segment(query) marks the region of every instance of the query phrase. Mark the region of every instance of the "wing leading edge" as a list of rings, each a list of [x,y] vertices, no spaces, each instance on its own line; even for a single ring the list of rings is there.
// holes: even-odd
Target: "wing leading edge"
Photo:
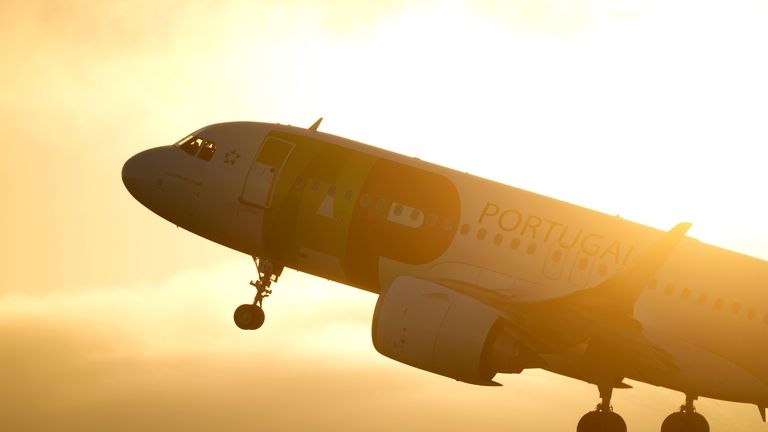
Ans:
[[[648,252],[640,258],[634,265],[623,270],[595,287],[579,291],[553,300],[572,302],[590,310],[592,314],[611,316],[632,316],[634,311],[634,305],[645,287],[649,284],[663,264],[669,257],[675,248],[682,240],[692,225],[688,223],[679,223],[652,246]]]
[[[570,366],[557,372],[600,385],[618,388],[627,387],[622,381],[625,377],[646,381],[653,377],[673,377],[679,370],[672,357],[646,338],[643,334],[641,325],[634,317],[634,306],[643,291],[691,228],[691,223],[680,223],[667,232],[646,251],[633,265],[622,270],[596,286],[551,299],[522,303],[497,296],[479,286],[469,286],[445,280],[440,283],[484,302],[504,312],[508,320],[508,324],[525,345],[544,358],[566,356],[579,358],[578,367]],[[532,365],[528,367],[543,367],[553,369],[543,365]]]

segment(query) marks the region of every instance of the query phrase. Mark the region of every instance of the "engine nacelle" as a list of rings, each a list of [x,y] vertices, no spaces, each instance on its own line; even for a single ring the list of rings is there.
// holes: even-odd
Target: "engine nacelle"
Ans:
[[[520,372],[512,365],[520,355],[519,343],[504,329],[503,320],[498,311],[472,298],[435,283],[413,277],[399,277],[379,297],[374,314],[372,332],[374,346],[381,354],[403,363],[458,380],[479,385],[500,385],[492,381],[497,372]]]

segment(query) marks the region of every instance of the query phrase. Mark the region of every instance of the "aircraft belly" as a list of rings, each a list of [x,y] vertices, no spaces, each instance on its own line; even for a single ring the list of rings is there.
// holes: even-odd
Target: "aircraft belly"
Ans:
[[[704,397],[741,402],[758,402],[768,400],[768,386],[756,376],[734,362],[708,350],[686,342],[672,336],[665,330],[653,330],[645,329],[644,333],[645,337],[660,349],[665,351],[673,360],[680,371],[669,379],[649,377],[641,380],[653,384],[692,393]]]
[[[236,245],[235,249],[243,251],[252,255],[258,256],[259,252],[263,251],[262,236],[261,234],[264,221],[264,211],[261,209],[240,204],[237,209],[235,217],[236,218],[237,234],[230,239]]]
[[[296,264],[302,271],[325,278],[338,281],[345,279],[344,271],[339,257],[309,248],[305,247],[300,247]]]

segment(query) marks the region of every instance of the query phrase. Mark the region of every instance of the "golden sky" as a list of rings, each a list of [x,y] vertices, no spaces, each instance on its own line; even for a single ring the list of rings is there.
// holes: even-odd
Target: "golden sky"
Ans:
[[[0,1],[0,115],[5,132],[0,168],[0,259],[0,424],[19,430],[251,429],[260,423],[267,430],[542,430],[572,430],[579,417],[596,403],[596,392],[589,385],[541,372],[499,377],[504,389],[475,388],[400,365],[378,355],[370,343],[370,322],[375,296],[289,271],[267,303],[267,324],[258,332],[240,332],[230,320],[235,306],[251,299],[249,258],[175,228],[134,201],[119,180],[122,163],[139,150],[173,142],[203,125],[235,119],[307,125],[324,115],[323,130],[666,229],[683,220],[694,222],[693,237],[768,259],[768,205],[765,200],[768,102],[767,1],[630,1],[626,0],[404,1],[376,2],[295,0],[270,2],[96,1],[81,0],[35,1]],[[618,391],[613,403],[633,429],[652,430],[683,400],[676,393],[639,384],[636,390]],[[754,407],[703,400],[698,405],[715,430],[756,431],[760,422]]]

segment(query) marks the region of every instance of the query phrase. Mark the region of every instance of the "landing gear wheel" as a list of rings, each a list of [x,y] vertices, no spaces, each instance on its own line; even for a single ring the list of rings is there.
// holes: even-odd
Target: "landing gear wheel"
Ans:
[[[243,304],[236,309],[233,316],[235,323],[240,329],[247,330],[254,330],[260,328],[263,324],[265,320],[265,314],[263,310],[260,306],[251,304]]]
[[[694,402],[697,398],[697,395],[686,394],[686,403],[680,407],[680,411],[672,414],[667,417],[662,424],[661,428],[661,432],[709,432],[710,429],[705,417],[695,411]]]
[[[601,403],[597,404],[596,409],[584,415],[580,420],[577,426],[577,432],[627,432],[627,428],[626,424],[621,416],[614,412],[610,403],[614,384],[599,383],[598,388],[601,399]],[[621,381],[620,378],[616,383]]]
[[[621,416],[611,411],[593,411],[584,415],[580,420],[577,426],[577,432],[626,432],[627,430],[626,424]]]
[[[252,304],[243,304],[236,309],[233,317],[236,324],[240,329],[247,330],[254,330],[259,328],[263,325],[265,318],[265,314],[262,308],[262,304],[265,298],[269,296],[272,292],[270,288],[271,284],[277,281],[283,270],[283,265],[277,265],[266,259],[253,258],[257,268],[258,279],[250,282],[250,285],[257,289],[256,295]]]
[[[700,414],[695,412],[676,412],[667,417],[662,424],[661,428],[661,432],[709,432],[710,430],[708,423],[704,417]]]

